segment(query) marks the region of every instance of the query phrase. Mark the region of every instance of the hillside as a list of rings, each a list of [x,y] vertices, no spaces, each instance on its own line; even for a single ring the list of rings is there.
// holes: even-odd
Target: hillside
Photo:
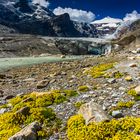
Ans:
[[[3,1],[1,1],[0,4],[0,24],[9,27],[7,28],[12,28],[15,30],[20,33],[37,35],[50,36],[77,37],[88,36],[93,37],[97,37],[100,35],[94,26],[89,24],[88,25],[72,21],[67,13],[57,16],[53,14],[53,12],[47,8],[41,6],[37,4],[31,3],[30,3],[27,1],[25,1],[19,0],[19,2],[7,1],[9,2]]]

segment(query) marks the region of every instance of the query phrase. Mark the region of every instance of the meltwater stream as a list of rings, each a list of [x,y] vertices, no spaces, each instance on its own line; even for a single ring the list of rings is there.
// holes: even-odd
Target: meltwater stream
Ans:
[[[0,58],[0,71],[7,70],[12,68],[24,66],[28,66],[36,64],[46,63],[55,62],[67,61],[79,59],[82,59],[82,56],[67,56],[66,58],[62,58],[57,56],[49,56],[45,57],[25,57],[9,58]]]

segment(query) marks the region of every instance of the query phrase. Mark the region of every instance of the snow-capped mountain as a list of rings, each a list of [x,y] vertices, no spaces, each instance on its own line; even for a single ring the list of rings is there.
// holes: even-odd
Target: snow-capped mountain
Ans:
[[[97,33],[98,33],[94,25],[91,26],[83,23],[79,23],[72,21],[67,13],[57,16],[50,10],[38,4],[35,4],[30,1],[30,2],[27,0],[17,0],[17,2],[16,2],[13,0],[1,0],[0,3],[0,24],[14,29],[15,30],[20,33],[32,34],[50,36],[59,36],[76,37],[89,36],[93,37],[97,37],[98,36]]]
[[[100,20],[93,21],[91,24],[94,25],[97,29],[98,30],[100,31],[102,35],[104,35],[113,34],[121,23],[123,22],[121,21],[123,20],[114,18],[108,17],[106,17]]]

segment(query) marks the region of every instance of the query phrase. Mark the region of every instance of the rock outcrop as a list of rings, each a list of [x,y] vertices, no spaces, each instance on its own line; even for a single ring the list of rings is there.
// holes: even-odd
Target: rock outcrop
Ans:
[[[30,124],[23,129],[19,132],[17,133],[13,136],[8,139],[9,140],[37,140],[37,131],[41,129],[41,128],[38,122],[34,122]]]
[[[81,106],[78,112],[78,114],[81,114],[84,118],[86,122],[86,124],[88,124],[92,122],[100,122],[109,120],[108,116],[106,115],[101,106],[96,103],[92,101],[89,101],[91,102],[85,104]]]

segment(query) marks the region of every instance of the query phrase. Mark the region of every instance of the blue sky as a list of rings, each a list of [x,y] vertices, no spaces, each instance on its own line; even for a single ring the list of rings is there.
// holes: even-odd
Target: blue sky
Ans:
[[[140,13],[140,0],[49,0],[50,4],[49,8],[53,9],[59,6],[63,8],[68,7],[76,9],[79,9],[93,12],[96,16],[96,19],[100,19],[105,17],[108,16],[115,18],[122,18],[127,14],[125,13],[130,13],[134,10],[135,10]]]

